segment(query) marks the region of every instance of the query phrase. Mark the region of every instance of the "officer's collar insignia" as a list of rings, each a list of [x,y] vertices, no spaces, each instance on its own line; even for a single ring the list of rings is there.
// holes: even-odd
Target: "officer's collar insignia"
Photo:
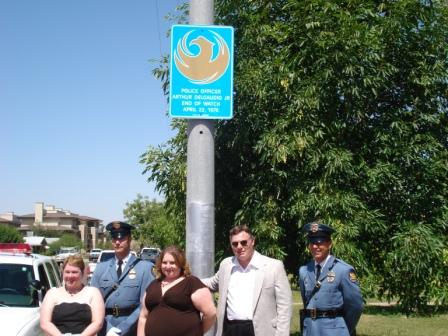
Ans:
[[[329,271],[327,275],[327,281],[330,283],[334,282],[335,278],[336,275],[334,271]]]
[[[357,281],[357,277],[355,273],[356,272],[351,271],[349,274],[350,281],[355,282]]]
[[[130,279],[134,279],[136,278],[136,274],[137,274],[134,268],[132,268],[129,272],[129,277]]]
[[[121,226],[119,222],[114,222],[112,225],[113,228],[116,229],[120,229]]]
[[[311,226],[311,232],[315,233],[316,232],[318,231],[319,227],[318,223],[312,223]]]

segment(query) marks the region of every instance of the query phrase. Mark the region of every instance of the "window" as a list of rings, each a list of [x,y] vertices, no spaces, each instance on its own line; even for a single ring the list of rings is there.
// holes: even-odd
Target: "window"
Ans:
[[[30,265],[10,264],[0,264],[0,302],[5,305],[10,306],[27,307],[36,306],[37,302],[33,300],[31,287],[30,285],[33,278],[32,273],[32,268]]]
[[[44,265],[47,270],[47,272],[49,276],[49,278],[51,285],[50,287],[56,287],[59,285],[57,281],[55,272],[54,272],[53,268],[50,263],[45,263]]]
[[[42,286],[42,293],[44,297],[46,293],[51,287],[51,285],[46,272],[43,264],[39,264],[38,267],[39,278]]]

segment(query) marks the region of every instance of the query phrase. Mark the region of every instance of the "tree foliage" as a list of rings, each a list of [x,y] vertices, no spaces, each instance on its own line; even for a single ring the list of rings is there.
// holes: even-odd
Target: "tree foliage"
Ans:
[[[441,1],[405,0],[397,1],[349,0],[328,1],[324,0],[216,0],[216,24],[232,25],[235,29],[234,119],[216,122],[215,148],[216,152],[216,250],[221,257],[227,250],[227,230],[236,223],[249,223],[257,235],[258,249],[267,254],[284,260],[289,272],[293,273],[308,257],[300,229],[307,222],[317,219],[335,226],[334,253],[356,267],[359,272],[364,294],[399,300],[405,313],[422,307],[431,300],[446,304],[448,296],[447,276],[448,162],[448,5]],[[186,140],[185,121],[174,121],[173,126],[180,132],[165,145],[150,149],[142,156],[145,172],[165,196],[168,211],[181,223],[185,217]],[[162,80],[166,94],[168,86],[167,68],[162,64],[154,73]]]
[[[80,251],[83,246],[81,239],[74,234],[70,233],[63,233],[58,240],[53,243],[49,244],[49,249],[44,253],[50,255],[54,255],[58,253],[61,247],[77,247]]]
[[[0,243],[22,243],[23,241],[22,235],[20,233],[16,228],[9,225],[0,225]]]
[[[65,233],[62,231],[48,229],[47,227],[39,225],[34,225],[32,229],[34,237],[35,236],[52,237],[59,238]]]
[[[124,211],[124,215],[128,222],[137,228],[135,235],[133,234],[134,239],[138,241],[141,246],[160,247],[162,248],[169,245],[176,244],[184,247],[184,235],[178,234],[183,232],[182,228],[175,226],[176,221],[172,221],[164,207],[164,204],[155,200],[150,201],[148,197],[138,194],[136,199],[130,203],[126,203],[126,208]]]

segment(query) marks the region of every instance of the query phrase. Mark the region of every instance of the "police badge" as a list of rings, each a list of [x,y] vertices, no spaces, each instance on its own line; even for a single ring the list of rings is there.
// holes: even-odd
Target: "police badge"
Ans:
[[[136,277],[136,271],[132,268],[129,272],[129,279],[135,279]]]
[[[330,283],[334,282],[335,278],[335,274],[336,275],[334,271],[329,271],[327,275],[327,281]]]

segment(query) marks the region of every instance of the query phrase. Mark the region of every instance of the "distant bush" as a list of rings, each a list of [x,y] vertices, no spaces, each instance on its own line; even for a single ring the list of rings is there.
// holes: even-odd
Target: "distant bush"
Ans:
[[[7,225],[1,225],[0,228],[0,242],[3,243],[19,243],[23,242],[23,239],[19,231],[15,228],[11,226]]]
[[[75,235],[66,233],[61,236],[59,240],[49,245],[49,249],[45,253],[49,255],[54,255],[58,253],[59,249],[62,247],[76,247],[80,249],[80,251],[83,246],[82,241]]]
[[[35,226],[32,231],[34,236],[51,237],[59,238],[60,237],[63,235],[63,232],[55,230],[50,230],[39,226]]]

